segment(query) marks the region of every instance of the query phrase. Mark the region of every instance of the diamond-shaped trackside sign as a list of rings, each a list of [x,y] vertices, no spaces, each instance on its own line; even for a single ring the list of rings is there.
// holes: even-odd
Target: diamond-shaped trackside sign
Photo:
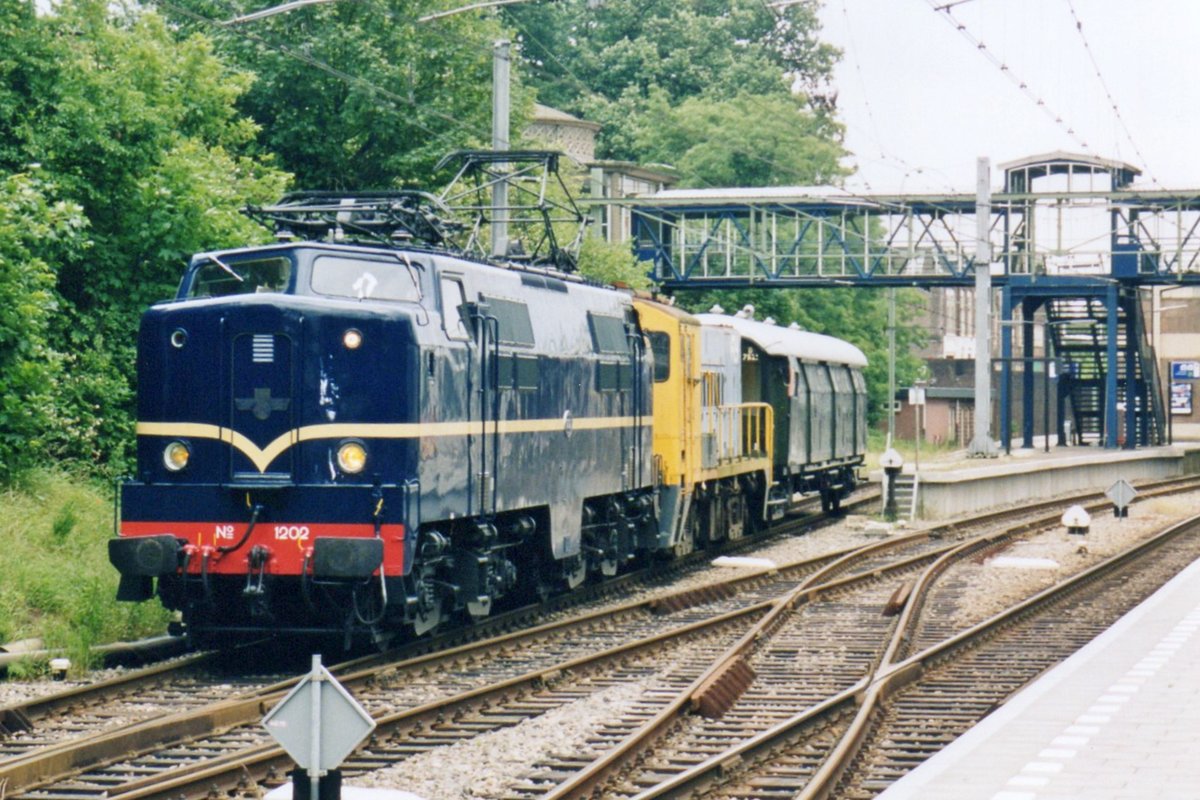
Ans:
[[[1136,489],[1124,479],[1120,479],[1111,486],[1105,493],[1113,503],[1117,509],[1124,509],[1137,497],[1138,493]]]
[[[321,663],[319,656],[314,656],[312,671],[280,702],[262,720],[263,726],[288,753],[301,768],[320,774],[336,768],[375,727],[373,719]]]

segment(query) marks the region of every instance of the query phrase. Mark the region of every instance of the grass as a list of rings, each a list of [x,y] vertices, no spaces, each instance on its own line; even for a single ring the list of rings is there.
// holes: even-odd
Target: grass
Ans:
[[[115,602],[118,575],[107,559],[107,543],[113,528],[112,490],[60,473],[41,471],[26,476],[19,486],[0,490],[0,643],[29,638],[41,638],[48,648],[64,651],[79,671],[94,664],[88,650],[92,645],[164,632],[168,615],[156,601],[136,604]],[[33,662],[9,670],[14,674],[27,674],[43,667]]]
[[[868,432],[868,450],[864,467],[868,470],[875,470],[879,468],[879,459],[887,448],[886,431],[871,428]],[[934,444],[926,440],[920,443],[920,453],[923,463],[927,458],[930,462],[943,458],[949,454],[962,450],[961,446],[949,443]],[[916,453],[916,440],[896,439],[892,443],[892,447],[900,453],[905,464],[911,464],[915,461]]]

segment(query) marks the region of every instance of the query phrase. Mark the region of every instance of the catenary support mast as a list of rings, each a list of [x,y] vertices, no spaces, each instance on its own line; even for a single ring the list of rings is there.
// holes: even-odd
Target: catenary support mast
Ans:
[[[991,247],[989,233],[991,218],[990,164],[988,158],[979,158],[977,162],[976,229],[975,261],[975,350],[974,435],[969,448],[972,457],[994,457],[998,455],[991,431],[991,349],[990,344],[991,322]]]

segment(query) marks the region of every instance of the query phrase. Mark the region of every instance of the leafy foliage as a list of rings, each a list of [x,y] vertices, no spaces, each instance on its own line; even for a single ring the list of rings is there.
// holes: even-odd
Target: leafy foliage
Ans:
[[[541,101],[603,124],[598,149],[601,157],[677,164],[684,151],[657,142],[657,158],[649,157],[647,135],[655,128],[645,117],[663,117],[663,108],[676,109],[692,98],[720,106],[726,99],[740,96],[792,101],[794,114],[803,108],[826,124],[830,107],[822,90],[828,82],[837,51],[818,40],[817,2],[808,0],[773,9],[761,0],[609,0],[602,4],[578,0],[520,5],[505,10],[522,39],[526,64]],[[751,129],[768,120],[775,110],[755,107],[748,116],[724,115],[723,123]],[[736,183],[753,186],[748,175]]]
[[[46,185],[28,174],[14,174],[0,181],[0,483],[7,482],[47,456],[47,436],[57,423],[55,394],[60,376],[60,356],[50,344],[51,317],[59,307],[54,293],[55,273],[45,257],[68,254],[82,247],[83,220],[76,206],[48,201]]]
[[[162,18],[139,10],[123,9],[95,0],[67,0],[50,17],[35,16],[31,2],[0,0],[0,40],[15,44],[0,50],[0,69],[8,78],[0,95],[0,130],[7,134],[0,152],[0,168],[14,173],[37,161],[54,199],[77,206],[88,225],[89,250],[59,248],[51,241],[29,240],[27,263],[39,259],[51,266],[59,303],[48,332],[66,367],[53,408],[55,424],[35,437],[56,455],[120,472],[131,446],[133,347],[139,314],[148,304],[172,294],[186,256],[195,251],[263,239],[267,232],[237,213],[244,204],[276,199],[289,177],[252,152],[257,128],[237,111],[234,104],[250,85],[249,75],[228,70],[213,54],[211,42],[198,34],[179,39]]]
[[[258,144],[276,155],[304,189],[361,189],[414,185],[429,189],[436,164],[450,150],[491,145],[492,42],[508,37],[492,15],[461,14],[420,23],[420,16],[446,8],[442,1],[363,0],[312,6],[220,29],[212,23],[240,14],[238,6],[225,0],[177,0],[163,7],[184,27],[212,32],[223,55],[258,77],[239,105],[261,125]],[[513,70],[514,130],[521,129],[521,110],[532,105]]]
[[[164,630],[168,613],[157,603],[129,604],[115,601],[118,576],[105,555],[112,522],[111,493],[76,477],[38,469],[27,473],[17,488],[0,489],[0,549],[5,555],[4,581],[0,581],[0,642],[35,636],[43,638],[48,648],[64,648],[78,669],[85,669],[90,661],[89,646],[105,642],[140,637]],[[68,580],[64,579],[64,563],[72,564]]]
[[[683,177],[683,186],[764,186],[806,184],[831,184],[846,172],[838,163],[843,151],[838,142],[840,127],[824,116],[807,112],[801,99],[787,94],[757,95],[743,91],[726,98],[691,97],[673,108],[662,91],[654,91],[645,103],[645,112],[629,127],[634,149],[646,161],[673,164]]]
[[[648,289],[652,285],[647,274],[647,264],[635,259],[626,245],[613,244],[595,236],[588,236],[584,239],[579,258],[580,273],[586,277],[602,283],[623,285],[635,289]]]

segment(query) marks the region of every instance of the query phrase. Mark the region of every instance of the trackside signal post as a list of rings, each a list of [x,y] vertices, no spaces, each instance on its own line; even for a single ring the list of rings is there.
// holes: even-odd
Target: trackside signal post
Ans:
[[[307,773],[310,800],[339,800],[340,774],[336,768],[375,727],[375,721],[321,663],[321,655],[312,655],[312,671],[302,679],[285,698],[263,718],[262,724],[295,761],[299,768],[293,775],[293,800],[301,800],[302,774]]]

